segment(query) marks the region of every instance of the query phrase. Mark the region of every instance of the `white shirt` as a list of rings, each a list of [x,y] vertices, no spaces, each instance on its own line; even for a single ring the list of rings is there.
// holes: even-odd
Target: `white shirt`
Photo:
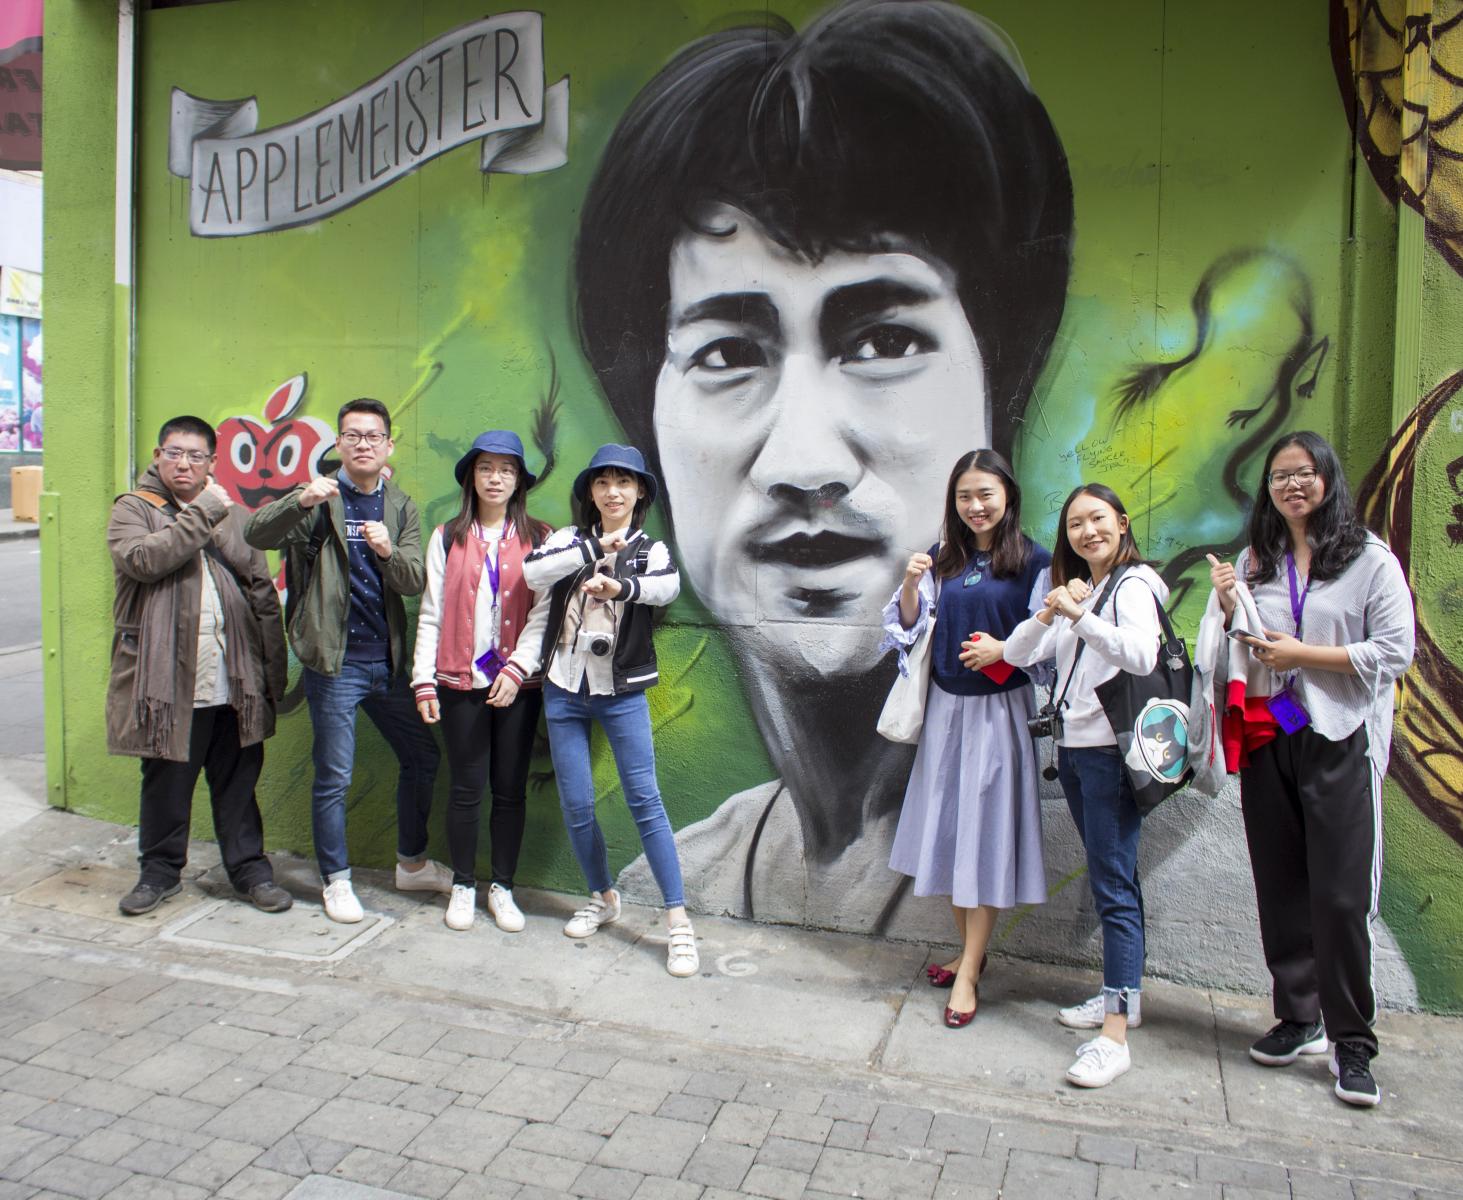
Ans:
[[[1159,576],[1146,565],[1129,566],[1104,605],[1102,616],[1092,612],[1103,591],[1099,585],[1081,605],[1082,614],[1076,622],[1057,614],[1048,627],[1033,616],[1017,626],[1005,641],[1004,659],[1013,665],[1027,667],[1054,657],[1057,665],[1056,695],[1060,697],[1066,687],[1063,733],[1058,745],[1087,748],[1117,745],[1114,733],[1094,689],[1115,676],[1120,670],[1145,676],[1155,669],[1162,630],[1154,600],[1165,603],[1169,589]],[[1073,673],[1078,646],[1087,646]]]
[[[435,682],[440,634],[447,553],[440,527],[433,530],[428,542],[426,557],[426,580],[420,604],[411,680],[413,687]],[[477,588],[474,605],[472,687],[477,689],[490,687],[487,677],[476,665],[476,660],[497,642],[500,631],[502,592],[496,605],[486,568]],[[536,594],[509,660],[526,680],[540,669],[540,647],[549,615],[550,593],[546,589]],[[503,527],[478,530],[489,544],[488,554],[496,567],[498,563]],[[509,585],[507,580],[500,582],[500,589]]]
[[[195,666],[194,708],[221,706],[230,702],[225,652],[224,612],[205,549],[200,551],[198,556],[200,569],[200,601]],[[186,503],[179,503],[180,510],[190,506]]]

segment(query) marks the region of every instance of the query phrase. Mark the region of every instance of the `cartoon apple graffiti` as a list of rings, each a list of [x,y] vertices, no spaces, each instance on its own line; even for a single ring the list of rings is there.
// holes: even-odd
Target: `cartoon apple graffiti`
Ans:
[[[216,479],[236,502],[252,511],[283,496],[321,473],[323,460],[335,444],[335,434],[325,422],[311,416],[294,416],[303,400],[309,376],[303,372],[283,382],[265,402],[262,421],[251,416],[231,416],[218,425]]]

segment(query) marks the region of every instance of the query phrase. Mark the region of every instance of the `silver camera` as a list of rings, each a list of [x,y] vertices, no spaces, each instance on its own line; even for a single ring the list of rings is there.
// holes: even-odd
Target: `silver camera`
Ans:
[[[614,645],[614,639],[612,634],[597,630],[586,630],[580,629],[576,635],[576,645],[579,650],[597,657],[604,657],[610,654]]]

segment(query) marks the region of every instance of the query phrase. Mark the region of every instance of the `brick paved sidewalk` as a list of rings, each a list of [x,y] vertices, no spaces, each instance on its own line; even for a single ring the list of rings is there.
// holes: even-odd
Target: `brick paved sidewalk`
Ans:
[[[1286,1167],[1137,1137],[1089,1132],[1059,1121],[955,1113],[881,1098],[876,1080],[849,1078],[846,1090],[791,1085],[762,1071],[701,1070],[695,1056],[669,1051],[662,1062],[624,1051],[624,1035],[572,1026],[526,1037],[511,1016],[414,1003],[394,996],[280,985],[279,981],[194,978],[111,962],[96,950],[71,955],[40,945],[0,953],[0,1200],[34,1196],[262,1200],[292,1196],[379,1196],[360,1187],[328,1187],[321,1176],[413,1197],[634,1200],[715,1200],[732,1196],[1041,1200],[1063,1197],[1183,1197],[1192,1200],[1442,1197],[1445,1191],[1412,1188],[1401,1159],[1389,1182]]]
[[[1454,1065],[1463,1054],[1463,1022],[1412,1014],[1384,1015],[1383,1108],[1363,1113],[1335,1101],[1321,1061],[1272,1072],[1251,1065],[1242,1049],[1265,1019],[1253,999],[1152,981],[1130,1074],[1100,1093],[1081,1092],[1059,1082],[1079,1035],[1055,1025],[1054,1006],[1086,983],[1079,971],[994,958],[976,1023],[956,1034],[939,1025],[940,1000],[921,980],[930,947],[700,918],[702,976],[681,982],[663,974],[664,932],[656,913],[628,905],[621,921],[585,944],[562,938],[558,928],[577,898],[524,891],[527,932],[503,936],[485,919],[468,935],[444,929],[441,898],[395,894],[383,873],[357,873],[368,922],[348,928],[324,920],[311,864],[277,857],[276,874],[300,897],[291,913],[269,917],[231,900],[212,845],[195,842],[184,892],[145,918],[121,919],[115,901],[135,877],[133,831],[61,812],[19,813],[0,843],[0,1200],[30,1196],[356,1200],[394,1196],[723,1200],[728,1196],[1077,1200],[1175,1196],[1191,1200],[1463,1198],[1463,1121]]]

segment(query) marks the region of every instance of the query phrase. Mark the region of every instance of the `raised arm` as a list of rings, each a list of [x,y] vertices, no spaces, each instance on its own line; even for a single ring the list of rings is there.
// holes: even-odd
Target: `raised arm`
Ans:
[[[229,506],[212,493],[204,490],[194,502],[180,512],[177,519],[157,530],[150,530],[147,519],[148,501],[132,494],[121,496],[114,505],[108,525],[107,538],[109,551],[117,569],[129,577],[143,583],[155,582],[176,571],[196,555],[211,539],[215,528],[228,514]]]

